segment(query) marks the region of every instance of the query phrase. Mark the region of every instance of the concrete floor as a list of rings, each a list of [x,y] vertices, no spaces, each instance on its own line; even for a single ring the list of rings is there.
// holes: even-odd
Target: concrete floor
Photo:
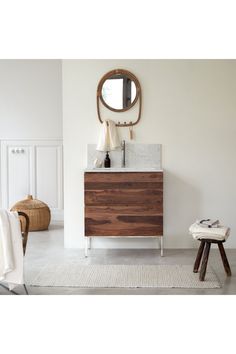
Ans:
[[[44,265],[50,262],[66,262],[70,260],[79,259],[82,264],[186,264],[193,264],[197,250],[195,249],[166,249],[164,257],[160,257],[159,250],[143,249],[91,250],[89,258],[85,259],[83,250],[71,249],[64,249],[63,244],[63,228],[59,225],[52,225],[49,231],[30,233],[25,260],[25,270],[26,274],[36,275],[42,267]],[[236,294],[236,250],[232,249],[226,250],[232,272],[232,277],[226,277],[218,250],[212,249],[210,255],[209,264],[215,271],[222,285],[221,289],[162,289],[155,288],[149,289],[144,288],[142,289],[86,289],[59,287],[27,287],[30,295],[94,295],[174,295],[178,294],[191,295],[209,295]],[[18,287],[14,289],[20,294],[24,293],[23,287]],[[0,295],[10,294],[0,286]]]

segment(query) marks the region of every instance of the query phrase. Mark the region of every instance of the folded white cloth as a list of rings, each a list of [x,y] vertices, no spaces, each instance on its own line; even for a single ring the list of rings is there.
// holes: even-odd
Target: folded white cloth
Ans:
[[[220,226],[220,225],[216,228],[206,228],[201,226],[197,223],[195,223],[191,225],[189,229],[190,234],[196,239],[205,239],[226,240],[228,237],[230,233],[230,228],[224,226]]]
[[[23,248],[22,241],[21,228],[19,218],[17,212],[9,212],[5,210],[0,209],[0,281],[3,281],[9,284],[9,289],[13,289],[15,285],[20,284],[24,284],[23,273]]]
[[[102,123],[101,133],[100,131],[99,141],[96,150],[101,151],[109,151],[114,150],[119,147],[120,147],[120,140],[118,134],[116,125],[114,121],[110,120],[107,120]]]

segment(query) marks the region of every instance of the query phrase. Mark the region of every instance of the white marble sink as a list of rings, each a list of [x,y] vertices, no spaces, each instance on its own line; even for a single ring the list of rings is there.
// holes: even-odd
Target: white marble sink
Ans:
[[[120,172],[159,172],[163,171],[161,169],[153,168],[129,168],[131,167],[127,168],[126,167],[122,168],[116,168],[118,167],[112,168],[112,167],[110,168],[87,168],[86,167],[85,172]]]

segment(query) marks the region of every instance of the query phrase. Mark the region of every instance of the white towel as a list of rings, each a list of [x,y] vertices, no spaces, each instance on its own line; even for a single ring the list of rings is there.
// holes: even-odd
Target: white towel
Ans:
[[[206,238],[220,240],[226,240],[228,237],[230,232],[230,228],[223,226],[219,226],[216,228],[206,228],[201,226],[197,223],[195,223],[191,225],[189,229],[190,234],[196,239]]]
[[[0,281],[3,274],[6,274],[14,269],[14,257],[12,240],[8,214],[8,212],[4,210],[0,209]]]
[[[3,281],[9,284],[9,289],[13,289],[15,285],[20,284],[24,284],[23,273],[23,248],[22,241],[21,228],[19,218],[17,212],[9,212],[5,210],[0,210],[0,281]]]
[[[114,121],[110,120],[108,120],[108,128],[109,136],[110,150],[114,150],[120,147],[120,140],[119,138],[117,129],[116,124]]]
[[[114,150],[119,147],[120,147],[120,140],[118,134],[116,125],[114,121],[110,120],[105,120],[102,124],[99,140],[96,150],[101,151],[109,151]]]

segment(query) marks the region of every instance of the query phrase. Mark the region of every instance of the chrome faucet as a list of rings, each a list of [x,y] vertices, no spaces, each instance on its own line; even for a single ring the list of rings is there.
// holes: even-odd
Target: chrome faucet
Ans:
[[[121,145],[122,157],[122,166],[120,167],[124,168],[125,166],[125,140],[123,140]]]

